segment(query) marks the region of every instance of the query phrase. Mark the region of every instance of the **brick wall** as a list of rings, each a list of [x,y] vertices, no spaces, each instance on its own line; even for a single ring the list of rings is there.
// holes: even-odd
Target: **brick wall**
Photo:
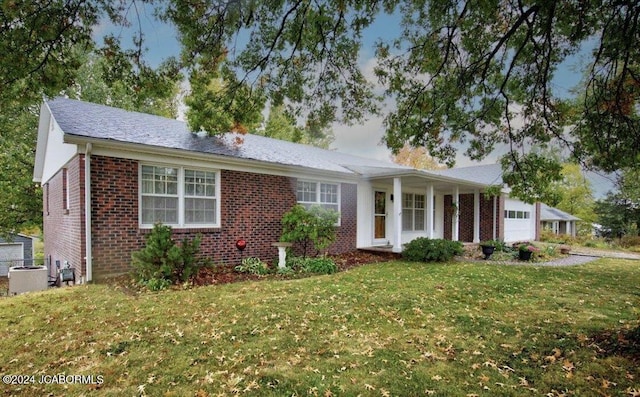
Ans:
[[[474,222],[474,194],[460,194],[458,207],[459,215],[459,241],[468,242],[473,242]],[[487,197],[481,193],[480,196],[480,241],[493,239],[493,229],[494,201],[492,197]],[[444,239],[452,239],[452,224],[453,220],[451,211],[446,210],[452,206],[453,199],[453,195],[444,195],[444,202],[445,213],[444,218]],[[504,197],[501,196],[496,203],[496,212],[495,216],[496,228],[496,239],[504,239]]]
[[[84,155],[77,155],[66,166],[66,172],[62,169],[51,178],[43,187],[44,200],[43,205],[43,230],[45,242],[45,257],[50,258],[52,274],[56,261],[59,260],[61,265],[67,260],[75,270],[77,280],[85,275],[84,200]],[[65,208],[66,181],[62,174],[66,174],[68,180],[69,200]]]
[[[241,255],[234,245],[239,238],[248,242],[243,257],[256,256],[269,261],[277,257],[277,249],[270,244],[279,240],[281,233],[281,216],[296,203],[295,190],[296,179],[280,176],[256,174],[247,172],[221,170],[221,228],[189,229],[174,229],[174,239],[179,240],[201,235],[201,252],[215,263],[239,263]],[[95,278],[130,271],[131,253],[143,247],[145,235],[150,231],[138,229],[138,161],[97,156],[92,156],[92,162],[93,270]],[[356,184],[342,184],[342,218],[336,242],[330,247],[329,252],[346,252],[356,249]]]
[[[141,247],[144,239],[139,229],[138,220],[138,161],[93,155],[91,159],[92,253],[93,279],[99,279],[107,275],[123,273],[130,270],[131,253]]]

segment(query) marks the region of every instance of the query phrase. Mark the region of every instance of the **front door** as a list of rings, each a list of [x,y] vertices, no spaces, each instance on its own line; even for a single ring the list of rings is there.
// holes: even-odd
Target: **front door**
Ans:
[[[374,241],[378,243],[382,241],[386,242],[387,238],[386,237],[386,193],[385,191],[380,191],[376,190],[374,193]]]

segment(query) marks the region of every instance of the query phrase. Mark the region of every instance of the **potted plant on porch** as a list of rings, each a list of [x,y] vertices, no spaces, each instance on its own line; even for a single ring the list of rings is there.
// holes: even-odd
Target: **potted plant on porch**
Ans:
[[[527,242],[525,243],[521,243],[518,248],[518,253],[520,261],[521,260],[530,260],[532,256],[533,252],[535,252],[539,251],[539,249],[533,245]]]
[[[494,252],[499,244],[500,243],[494,240],[486,240],[488,241],[481,242],[480,245],[483,255],[485,255],[484,259],[487,261]]]

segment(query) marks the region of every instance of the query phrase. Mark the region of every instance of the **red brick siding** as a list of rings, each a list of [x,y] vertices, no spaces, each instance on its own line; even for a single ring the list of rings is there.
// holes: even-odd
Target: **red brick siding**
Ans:
[[[336,241],[329,249],[329,253],[342,253],[354,251],[356,249],[357,235],[357,185],[353,184],[341,183],[341,219],[340,226],[337,231]]]
[[[241,255],[234,245],[238,239],[247,240],[247,246],[242,256],[256,256],[269,261],[277,257],[277,249],[270,244],[279,240],[281,233],[281,216],[296,203],[295,191],[296,179],[281,176],[257,174],[246,172],[221,170],[221,221],[220,228],[192,229],[174,229],[174,239],[192,238],[201,234],[201,253],[216,263],[239,263]],[[92,156],[93,269],[95,278],[130,271],[131,253],[144,246],[144,236],[150,231],[138,229],[138,161],[96,156]],[[356,184],[342,184],[342,219],[337,240],[330,248],[329,252],[344,252],[354,250],[356,245]]]
[[[473,242],[474,232],[474,194],[461,194],[459,197],[459,203],[458,207],[460,216],[459,217],[459,241],[468,242]]]
[[[57,260],[62,265],[67,260],[75,270],[77,281],[85,274],[84,191],[84,155],[77,155],[66,166],[66,177],[69,181],[69,197],[68,210],[64,208],[66,188],[62,169],[47,182],[43,188],[44,199],[43,229],[45,244],[45,257],[51,259],[52,273]]]
[[[459,241],[468,242],[473,242],[474,222],[474,194],[460,194],[458,207],[459,215],[459,226],[458,231],[459,237]],[[481,193],[480,196],[480,241],[493,239],[493,197],[487,197]],[[453,195],[444,195],[444,202],[445,213],[444,218],[444,239],[452,239],[452,215],[451,211],[446,211],[451,207],[453,200]],[[504,232],[503,228],[504,222],[504,198],[500,197],[497,201],[496,216],[496,239],[504,239]]]
[[[481,225],[480,223],[480,241],[490,240],[494,238],[493,234],[494,232],[494,220],[492,220],[494,213],[494,197],[481,194],[480,197]],[[503,210],[504,200],[499,198],[495,198],[496,202],[495,224],[496,228],[496,239],[504,238],[503,234],[501,235],[503,220],[501,222],[501,216],[504,217]]]
[[[94,280],[112,274],[124,273],[130,270],[131,253],[141,247],[144,239],[139,230],[138,217],[138,161],[93,155],[91,161],[92,260],[93,274]]]

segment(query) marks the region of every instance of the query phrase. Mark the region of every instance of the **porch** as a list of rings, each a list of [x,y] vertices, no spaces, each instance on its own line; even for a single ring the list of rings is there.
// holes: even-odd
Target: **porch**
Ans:
[[[478,243],[483,240],[502,238],[502,223],[504,208],[504,197],[487,196],[484,192],[486,184],[469,182],[441,176],[427,171],[412,170],[393,174],[372,176],[368,181],[360,184],[358,188],[359,196],[358,215],[359,219],[370,219],[370,222],[358,221],[358,248],[369,251],[401,253],[403,244],[419,237],[440,238],[467,243]]]

